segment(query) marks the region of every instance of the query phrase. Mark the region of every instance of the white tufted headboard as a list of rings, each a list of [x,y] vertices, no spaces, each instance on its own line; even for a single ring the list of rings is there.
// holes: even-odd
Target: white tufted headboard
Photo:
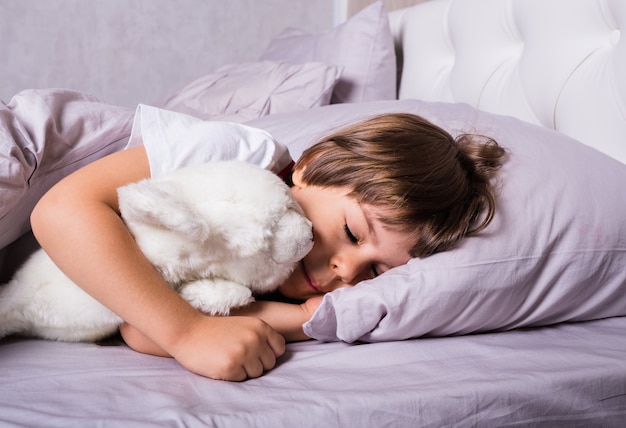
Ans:
[[[434,0],[389,14],[396,43],[403,54],[403,66],[399,88],[399,99],[416,98],[432,101],[465,102],[486,111],[514,116],[567,134],[626,163],[626,40],[622,32],[626,25],[626,0]]]

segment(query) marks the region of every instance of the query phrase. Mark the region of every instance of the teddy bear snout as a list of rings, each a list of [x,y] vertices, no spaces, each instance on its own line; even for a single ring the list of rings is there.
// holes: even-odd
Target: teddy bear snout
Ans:
[[[276,223],[276,228],[274,231],[274,239],[272,245],[272,258],[275,262],[280,264],[287,263],[294,263],[300,261],[312,249],[314,236],[312,224],[308,219],[298,212],[294,210],[287,211],[282,219]]]

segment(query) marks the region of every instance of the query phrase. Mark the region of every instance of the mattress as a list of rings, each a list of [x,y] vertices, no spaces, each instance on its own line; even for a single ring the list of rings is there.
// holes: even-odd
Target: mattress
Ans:
[[[367,344],[325,343],[314,341],[289,344],[277,367],[260,378],[234,383],[212,380],[192,374],[170,359],[141,355],[114,341],[108,346],[19,339],[0,342],[0,426],[86,427],[97,426],[153,427],[160,426],[270,427],[284,426],[313,427],[352,427],[375,426],[412,427],[471,426],[620,427],[626,419],[626,341],[624,337],[626,318],[617,317],[604,320],[476,335]]]

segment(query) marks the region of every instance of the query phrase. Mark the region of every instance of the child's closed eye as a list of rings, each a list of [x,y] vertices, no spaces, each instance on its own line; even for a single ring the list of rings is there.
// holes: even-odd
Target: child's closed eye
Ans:
[[[361,241],[358,237],[354,235],[346,223],[344,226],[344,231],[350,242],[354,244],[357,244]],[[371,269],[373,277],[377,277],[380,273],[378,271],[375,264],[371,264]]]
[[[352,232],[346,223],[344,226],[344,231],[350,242],[354,244],[358,244],[360,241]]]

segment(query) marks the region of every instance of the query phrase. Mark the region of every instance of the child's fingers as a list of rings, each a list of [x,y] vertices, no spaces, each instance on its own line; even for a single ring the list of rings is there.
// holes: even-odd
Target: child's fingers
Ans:
[[[285,340],[283,336],[272,330],[267,334],[267,341],[265,345],[258,349],[258,358],[252,358],[245,364],[245,370],[248,378],[255,378],[261,376],[266,371],[270,370],[275,367],[277,358],[284,354],[285,350]]]
[[[280,334],[273,330],[268,338],[268,343],[273,352],[275,357],[279,357],[283,355],[286,349],[286,342],[284,337]]]
[[[265,371],[263,363],[260,359],[254,359],[249,361],[244,368],[246,374],[246,378],[256,378],[261,376]]]

